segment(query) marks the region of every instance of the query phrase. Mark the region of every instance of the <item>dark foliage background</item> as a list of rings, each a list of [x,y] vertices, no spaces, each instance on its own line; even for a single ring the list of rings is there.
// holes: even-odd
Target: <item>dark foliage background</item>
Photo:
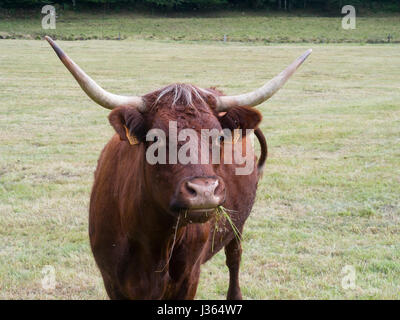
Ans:
[[[400,0],[353,0],[349,1],[341,0],[149,0],[148,0],[0,0],[0,7],[7,8],[32,8],[42,6],[46,4],[58,4],[62,6],[66,9],[71,9],[80,10],[88,8],[103,7],[119,9],[127,7],[140,7],[146,9],[168,10],[175,11],[203,9],[233,9],[237,8],[260,9],[271,9],[287,11],[302,9],[331,10],[335,10],[347,4],[375,10],[383,9],[391,11],[398,11],[400,7]]]

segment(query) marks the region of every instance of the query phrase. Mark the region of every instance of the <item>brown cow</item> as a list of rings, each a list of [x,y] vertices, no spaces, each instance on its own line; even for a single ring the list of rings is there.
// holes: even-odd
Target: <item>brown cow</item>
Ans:
[[[256,91],[238,96],[224,96],[215,89],[202,89],[186,84],[175,84],[140,97],[130,97],[114,95],[102,89],[73,62],[50,38],[46,38],[61,60],[76,79],[84,91],[97,103],[112,110],[109,120],[116,133],[103,150],[98,162],[90,201],[89,220],[89,232],[92,251],[103,278],[106,290],[111,299],[194,299],[201,271],[199,267],[224,247],[230,279],[227,299],[242,299],[239,283],[239,268],[242,251],[239,238],[254,202],[258,182],[267,154],[266,141],[261,131],[257,128],[262,118],[260,113],[252,107],[266,100],[277,92],[312,51],[307,51],[279,75]],[[246,133],[239,141],[228,135],[225,140],[220,139],[218,145],[222,153],[220,163],[173,163],[170,152],[166,163],[149,163],[147,156],[150,147],[156,143],[169,143],[173,137],[167,135],[166,141],[149,140],[147,136],[152,129],[158,129],[168,133],[172,122],[176,124],[178,134],[189,127],[199,138],[205,128],[218,130],[254,129],[261,146],[261,155],[258,163],[252,146],[247,144],[250,138]],[[234,158],[233,163],[224,163],[225,155],[222,151],[233,145],[232,155],[238,153],[255,168],[250,173],[238,175],[236,170],[245,166]],[[230,225],[228,218],[222,219],[218,212],[223,205],[235,226]],[[202,141],[194,145],[200,156],[208,148]],[[177,147],[182,147],[182,141],[177,141]],[[235,150],[241,144],[241,150]]]

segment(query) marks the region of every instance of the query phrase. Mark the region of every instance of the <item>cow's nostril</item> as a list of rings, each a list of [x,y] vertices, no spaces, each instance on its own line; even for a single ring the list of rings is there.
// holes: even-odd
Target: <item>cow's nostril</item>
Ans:
[[[224,201],[225,196],[223,184],[218,179],[202,178],[193,178],[183,183],[180,191],[181,191],[180,201],[190,208],[212,208],[217,206]]]
[[[196,190],[187,183],[186,184],[186,189],[190,195],[194,196],[198,195],[197,194]]]

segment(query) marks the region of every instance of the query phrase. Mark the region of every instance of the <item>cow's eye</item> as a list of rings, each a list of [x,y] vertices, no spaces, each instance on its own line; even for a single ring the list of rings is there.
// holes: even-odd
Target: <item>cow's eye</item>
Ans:
[[[217,146],[221,146],[223,143],[225,139],[224,135],[222,134],[218,136],[215,141],[217,142],[215,142]]]

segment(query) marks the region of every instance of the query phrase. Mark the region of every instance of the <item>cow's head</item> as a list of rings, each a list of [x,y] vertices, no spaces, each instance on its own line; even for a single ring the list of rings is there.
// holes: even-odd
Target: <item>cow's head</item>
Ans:
[[[241,128],[245,133],[247,129],[255,129],[261,120],[261,115],[257,110],[247,107],[237,107],[218,113],[216,106],[219,93],[212,89],[205,90],[186,84],[174,84],[143,96],[146,109],[141,111],[129,106],[117,107],[109,115],[110,122],[122,139],[128,143],[141,144],[145,151],[144,174],[147,193],[158,206],[173,215],[181,215],[189,221],[196,222],[203,222],[211,217],[216,207],[224,204],[226,193],[227,183],[219,173],[224,165],[224,146],[232,146],[233,133],[235,129]],[[254,156],[249,154],[245,161],[253,161],[251,169],[254,169]]]
[[[288,79],[310,54],[310,49],[282,72],[262,87],[252,92],[234,96],[224,96],[214,89],[203,89],[187,84],[174,84],[143,96],[121,96],[109,93],[100,87],[65,54],[51,38],[45,37],[61,60],[78,82],[84,91],[99,105],[112,110],[109,116],[110,122],[122,140],[134,145],[139,144],[146,151],[142,153],[146,158],[144,169],[145,184],[149,190],[155,204],[164,210],[175,216],[180,215],[191,222],[205,222],[211,217],[216,207],[224,203],[228,186],[219,173],[224,163],[224,151],[220,150],[220,162],[214,160],[213,155],[215,148],[225,149],[228,144],[234,144],[234,134],[226,136],[227,131],[233,133],[235,129],[241,129],[244,136],[247,129],[255,129],[261,120],[261,114],[252,108],[268,99],[283,86]],[[157,161],[149,160],[148,156],[155,156]],[[254,161],[254,156],[250,155],[249,161]],[[210,135],[204,138],[206,129]],[[165,150],[165,158],[161,154]]]

